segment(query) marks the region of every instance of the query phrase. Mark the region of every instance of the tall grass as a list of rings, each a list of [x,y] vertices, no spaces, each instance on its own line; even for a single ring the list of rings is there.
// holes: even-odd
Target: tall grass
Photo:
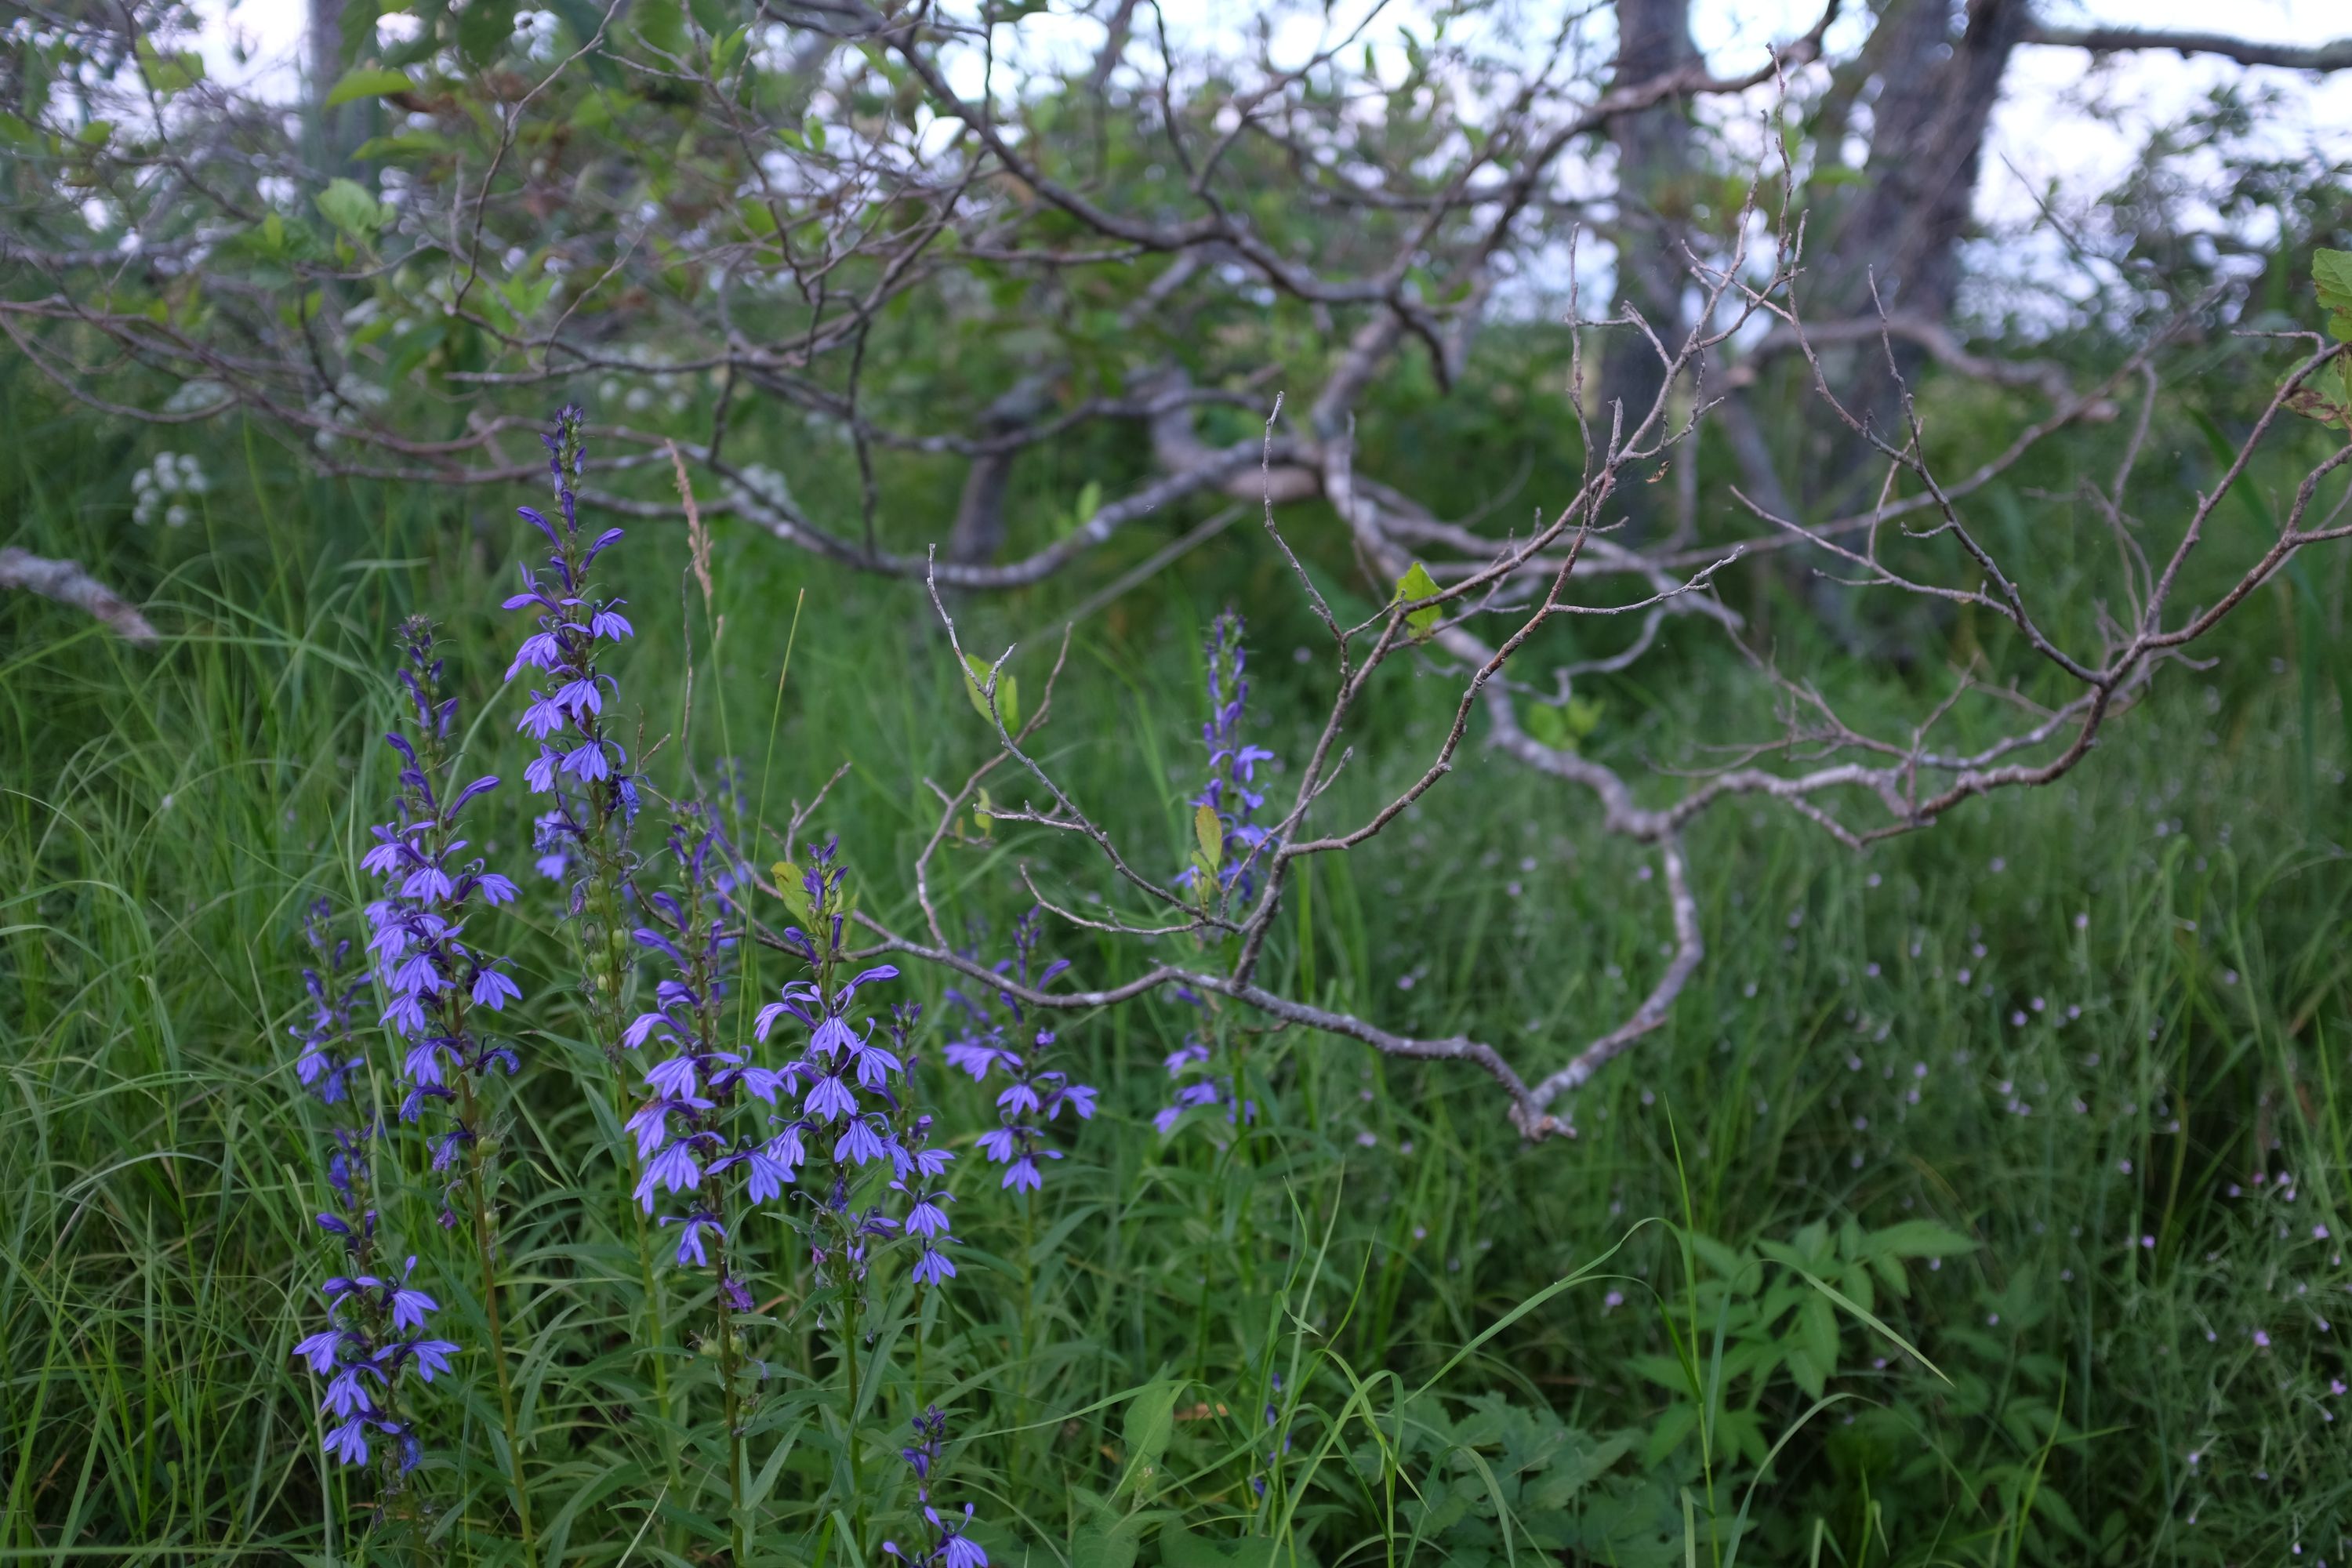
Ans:
[[[1034,1202],[1002,1194],[976,1159],[956,1173],[964,1271],[922,1326],[923,1393],[955,1413],[954,1473],[1000,1563],[1461,1561],[2219,1563],[2340,1557],[2352,1520],[2344,1312],[2346,985],[2341,582],[2329,565],[2247,623],[2217,672],[2179,680],[2061,790],[1984,804],[1860,860],[1769,812],[1718,817],[1697,833],[1712,953],[1668,1026],[1579,1099],[1575,1142],[1521,1147],[1482,1080],[1222,1015],[1258,1118],[1152,1130],[1190,1008],[1158,1002],[1068,1023],[1061,1034],[1105,1104]],[[359,832],[391,787],[381,745],[390,626],[415,609],[443,617],[485,760],[500,757],[514,715],[493,578],[518,549],[501,503],[300,484],[254,438],[209,455],[241,470],[187,532],[132,535],[117,484],[123,439],[26,406],[5,479],[20,542],[152,578],[166,647],[140,653],[35,601],[0,607],[0,1553],[26,1560],[512,1561],[515,1545],[496,1387],[478,1353],[433,1413],[418,1531],[376,1531],[320,1452],[315,1389],[288,1350],[314,1305],[316,1135],[290,1072],[299,910],[317,895],[355,906]],[[509,1142],[512,1374],[542,1561],[717,1562],[727,1549],[727,1462],[687,1276],[650,1281],[611,1178],[608,1071],[562,1005],[534,1011]],[[1533,1058],[1570,1048],[1641,994],[1666,934],[1633,858],[1580,831],[1582,804],[1484,758],[1355,864],[1318,867],[1274,965],[1284,985],[1420,1030],[1474,1028]],[[822,810],[871,905],[896,912],[933,805],[922,780],[961,775],[983,743],[910,592],[848,578],[722,531],[712,616],[686,594],[684,542],[640,529],[629,569],[645,742],[675,733],[690,627],[701,748],[736,755],[773,816],[853,761]],[[1235,542],[1084,626],[1050,738],[1064,773],[1132,838],[1181,851],[1194,757],[1198,616],[1229,595],[1254,611],[1265,745],[1293,752],[1310,691],[1276,581]],[[861,1387],[870,1422],[844,1418],[845,1374],[783,1305],[760,1354],[771,1374],[746,1426],[755,1562],[848,1562],[844,1521],[815,1506],[860,1458],[877,1518],[908,1501],[882,1436],[913,1413],[910,1345]],[[1917,1220],[1975,1244],[1897,1263],[1904,1287],[1832,1315],[1823,1408],[1784,1363],[1815,1325],[1802,1280],[1717,1264],[1822,1222],[1832,1248]],[[1615,745],[1664,755],[1742,693],[1740,673],[1692,650],[1678,689],[1614,689]],[[1023,910],[1014,861],[1062,876],[1050,847],[1016,840],[954,861],[946,890],[985,947]],[[461,1236],[440,1236],[411,1168],[392,1221],[458,1322],[479,1317]],[[1386,694],[1355,804],[1411,764],[1444,696],[1433,681]],[[530,900],[499,931],[531,998],[559,996],[566,940]],[[940,1068],[934,1037],[921,1069],[961,1146],[992,1121],[984,1094]],[[486,851],[520,868],[528,823],[512,802]],[[983,625],[1046,622],[1059,599],[971,608]],[[1123,959],[1067,932],[1053,950],[1104,979]],[[1845,700],[1892,703],[1902,674],[1850,670]],[[1680,1344],[1700,1374],[1695,1393],[1643,1369]]]

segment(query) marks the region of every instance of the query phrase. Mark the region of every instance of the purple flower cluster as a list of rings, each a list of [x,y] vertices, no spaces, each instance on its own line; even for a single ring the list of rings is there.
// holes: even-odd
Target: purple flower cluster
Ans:
[[[854,1014],[857,994],[865,986],[898,978],[895,965],[873,965],[835,982],[846,958],[837,849],[831,844],[811,850],[801,885],[814,933],[789,927],[782,938],[808,964],[814,978],[789,983],[756,1016],[755,1036],[762,1043],[786,1016],[810,1031],[803,1054],[780,1071],[799,1101],[797,1115],[776,1120],[779,1130],[761,1151],[785,1181],[797,1181],[804,1164],[811,1179],[801,1184],[810,1211],[799,1221],[819,1283],[845,1291],[866,1279],[874,1245],[900,1239],[920,1249],[909,1275],[918,1286],[938,1285],[958,1272],[945,1248],[954,1242],[944,1207],[951,1196],[935,1185],[953,1156],[929,1144],[933,1119],[911,1108],[909,1041],[920,1008],[909,1004],[895,1006],[887,1026]],[[897,1198],[885,1203],[877,1186]]]
[[[967,1503],[961,1520],[942,1516],[930,1501],[930,1487],[947,1430],[946,1415],[933,1405],[912,1421],[916,1441],[899,1451],[917,1476],[917,1503],[929,1537],[929,1544],[918,1551],[903,1551],[895,1541],[885,1540],[882,1552],[914,1568],[986,1568],[989,1561],[984,1550],[968,1535],[974,1510]]]
[[[353,957],[352,942],[333,931],[329,900],[320,897],[305,911],[304,936],[315,960],[301,971],[312,1014],[308,1025],[289,1029],[301,1044],[294,1067],[300,1083],[324,1105],[332,1107],[349,1100],[349,1077],[362,1065],[362,1058],[351,1049],[351,1016],[358,998],[367,986],[367,975]]]
[[[1270,832],[1251,819],[1265,797],[1254,787],[1256,763],[1272,760],[1275,753],[1241,739],[1248,696],[1243,618],[1229,607],[1214,619],[1203,647],[1209,713],[1202,725],[1202,741],[1209,753],[1209,780],[1191,804],[1213,811],[1223,827],[1223,854],[1215,873],[1223,894],[1246,902],[1255,891],[1256,859]],[[1179,886],[1192,886],[1200,868],[1188,867],[1178,878]]]
[[[293,1352],[327,1383],[320,1411],[336,1423],[323,1439],[325,1450],[348,1466],[370,1462],[372,1438],[385,1439],[387,1492],[421,1462],[422,1446],[399,1408],[397,1384],[402,1371],[411,1367],[426,1382],[446,1369],[457,1346],[422,1332],[435,1300],[409,1284],[413,1258],[397,1281],[374,1275],[378,1215],[373,1204],[369,1147],[373,1118],[362,1116],[346,1081],[362,1059],[352,1049],[349,1017],[362,980],[352,977],[352,944],[333,930],[330,906],[322,898],[306,911],[303,932],[318,961],[303,973],[314,1016],[308,1028],[294,1030],[303,1046],[297,1073],[321,1105],[337,1111],[324,1172],[331,1205],[315,1215],[318,1226],[341,1245],[343,1269],[324,1281],[329,1325],[297,1342]]]
[[[614,683],[597,668],[598,643],[629,638],[634,630],[621,612],[625,600],[596,596],[591,574],[596,556],[624,537],[618,527],[584,540],[578,518],[576,488],[584,467],[583,411],[571,405],[560,411],[555,431],[542,435],[561,527],[537,508],[519,508],[519,514],[544,533],[553,548],[545,569],[521,568],[523,591],[504,601],[507,610],[538,607],[537,629],[525,638],[506,675],[510,681],[527,668],[541,672],[546,689],[534,688],[517,728],[538,742],[538,754],[524,769],[530,793],[554,796],[551,806],[535,821],[538,868],[552,880],[570,879],[584,854],[593,875],[608,823],[617,815],[625,826],[638,809],[640,793],[625,749],[610,735],[604,707]],[[571,894],[572,912],[579,914],[588,898],[584,881],[575,880]]]
[[[952,988],[945,995],[964,1016],[964,1032],[945,1046],[944,1055],[949,1064],[968,1072],[975,1082],[984,1082],[992,1071],[1001,1068],[1011,1081],[996,1099],[1000,1125],[979,1137],[979,1145],[993,1163],[1006,1167],[1000,1184],[1004,1190],[1036,1191],[1043,1185],[1040,1160],[1060,1160],[1063,1152],[1045,1144],[1042,1122],[1053,1122],[1066,1107],[1081,1121],[1094,1116],[1097,1091],[1089,1086],[1071,1082],[1066,1073],[1045,1067],[1046,1055],[1057,1041],[1055,1032],[1039,1026],[1030,1033],[1028,1047],[1019,1051],[1007,1045],[1007,1037],[1030,1031],[1020,1000],[1005,989],[975,996]],[[1032,967],[1043,928],[1043,910],[1032,909],[1014,927],[1014,955],[993,965],[995,973],[1014,977],[1024,989],[1040,990],[1070,966],[1067,960],[1055,960],[1032,979]]]
[[[1187,1111],[1200,1108],[1223,1107],[1228,1125],[1255,1121],[1255,1102],[1241,1098],[1233,1073],[1218,1070],[1213,1064],[1213,1052],[1197,1033],[1188,1033],[1178,1049],[1163,1058],[1166,1070],[1178,1086],[1170,1103],[1154,1115],[1154,1125],[1163,1137],[1173,1131]],[[1206,1010],[1201,996],[1188,989],[1178,987],[1173,989],[1177,998]]]
[[[423,1449],[411,1424],[400,1415],[396,1389],[401,1372],[412,1367],[425,1383],[448,1369],[456,1344],[424,1335],[425,1320],[438,1306],[432,1297],[409,1284],[417,1259],[411,1256],[398,1278],[383,1277],[360,1270],[329,1279],[323,1287],[331,1317],[331,1326],[297,1342],[293,1353],[307,1362],[313,1374],[329,1380],[320,1411],[338,1423],[324,1437],[324,1449],[347,1466],[370,1462],[372,1436],[388,1440],[394,1474],[404,1477],[422,1461]]]
[[[661,1215],[662,1226],[679,1226],[676,1252],[677,1265],[712,1268],[709,1246],[718,1246],[719,1283],[736,1310],[751,1310],[749,1289],[727,1263],[730,1196],[722,1178],[739,1169],[745,1196],[754,1205],[777,1195],[793,1174],[759,1139],[729,1131],[747,1096],[773,1107],[788,1074],[751,1064],[720,1044],[722,1009],[740,914],[729,896],[740,871],[735,856],[707,808],[684,805],[672,823],[667,847],[677,869],[678,891],[656,890],[646,900],[649,923],[634,931],[633,939],[670,970],[656,984],[654,1007],[637,1016],[622,1036],[625,1049],[667,1047],[669,1057],[644,1074],[652,1096],[627,1121],[642,1165],[635,1196],[650,1215],[661,1191],[685,1195],[684,1214]]]
[[[446,1172],[477,1135],[471,1084],[495,1065],[512,1074],[520,1064],[510,1046],[479,1037],[471,1025],[474,1007],[499,1011],[521,993],[499,959],[486,957],[465,940],[469,910],[477,903],[495,907],[517,896],[513,881],[465,854],[468,842],[458,836],[460,813],[469,801],[498,785],[496,776],[484,776],[457,788],[446,750],[457,703],[441,695],[442,662],[434,657],[432,627],[420,617],[403,625],[401,679],[416,712],[415,734],[388,733],[385,739],[403,759],[394,820],[372,828],[375,842],[362,859],[363,868],[383,879],[383,895],[368,905],[369,950],[388,1002],[380,1021],[404,1039],[403,1121],[416,1122],[434,1105],[449,1113],[450,1124],[433,1142],[432,1168]]]

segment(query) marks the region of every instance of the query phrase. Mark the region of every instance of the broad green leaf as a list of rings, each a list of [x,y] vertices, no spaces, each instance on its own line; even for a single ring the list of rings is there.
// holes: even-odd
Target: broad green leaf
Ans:
[[[1542,702],[1529,702],[1521,715],[1521,726],[1531,738],[1546,747],[1557,751],[1573,750],[1573,743],[1569,738],[1563,713],[1559,708]]]
[[[1223,855],[1223,825],[1215,810],[1205,803],[1196,807],[1193,821],[1194,833],[1202,857],[1213,872],[1221,865]]]
[[[992,668],[987,662],[972,655],[964,655],[968,693],[976,711],[985,720],[1001,720],[1007,731],[1018,729],[1020,719],[1017,680],[1009,674],[998,674],[995,679],[995,712],[992,714],[987,689]]]
[[[337,177],[314,199],[319,211],[337,228],[360,239],[370,237],[392,221],[396,210],[388,204],[380,203],[362,186],[349,178]]]
[[[457,16],[457,40],[460,52],[468,64],[478,68],[493,63],[514,35],[518,0],[470,0]]]
[[[1737,1250],[1712,1237],[1693,1232],[1687,1238],[1696,1257],[1725,1279],[1738,1282],[1748,1271],[1748,1259]]]
[[[1790,1377],[1809,1399],[1819,1400],[1825,1391],[1827,1369],[1811,1349],[1804,1345],[1796,1345],[1790,1350],[1785,1359],[1785,1364]]]
[[[1133,1530],[1115,1526],[1108,1529],[1100,1525],[1090,1523],[1080,1528],[1072,1542],[1070,1561],[1071,1568],[1131,1568],[1137,1558],[1139,1543]]]
[[[2284,405],[2291,411],[2325,425],[2337,425],[2352,431],[2352,363],[2340,359],[2336,364],[2321,368],[2287,396]],[[2347,324],[2352,324],[2352,317],[2347,317]]]
[[[1393,604],[1404,604],[1433,596],[1440,591],[1439,586],[1423,563],[1416,562],[1399,581]],[[1433,605],[1408,613],[1405,617],[1406,626],[1414,641],[1425,640],[1433,629],[1441,616],[1440,607]]]
[[[1551,749],[1574,752],[1597,729],[1603,714],[1602,703],[1597,699],[1570,698],[1563,707],[1533,701],[1526,708],[1523,726],[1530,736]]]
[[[414,84],[404,72],[383,68],[360,68],[346,73],[330,91],[325,100],[325,107],[331,108],[360,100],[410,90]]]
[[[428,158],[448,154],[457,149],[457,143],[446,135],[431,131],[407,131],[395,135],[369,138],[352,153],[353,159],[365,162],[403,157]]]
[[[1173,1432],[1173,1407],[1185,1384],[1175,1380],[1162,1380],[1148,1384],[1129,1402],[1122,1423],[1122,1440],[1126,1452],[1126,1466],[1118,1490],[1150,1491],[1151,1479],[1158,1472]]]
[[[1864,1241],[1865,1249],[1873,1254],[1900,1258],[1937,1258],[1967,1254],[1977,1249],[1979,1243],[1965,1235],[1928,1220],[1906,1221],[1869,1233]]]
[[[2321,307],[2331,313],[2327,330],[2341,342],[2352,342],[2352,252],[2322,247],[2315,250],[2313,263],[2314,282]]]
[[[1293,1560],[1291,1549],[1273,1537],[1253,1537],[1232,1541],[1217,1541],[1190,1532],[1178,1523],[1163,1528],[1159,1538],[1163,1568],[1286,1568]],[[1303,1565],[1312,1561],[1302,1548],[1297,1552],[1297,1561]]]
[[[165,53],[158,49],[150,38],[142,34],[136,44],[137,56],[147,82],[160,95],[167,98],[204,79],[205,73],[202,56],[189,51]]]
[[[1089,480],[1081,489],[1072,510],[1067,527],[1067,532],[1075,532],[1099,510],[1102,504],[1102,487],[1098,481]]]
[[[1897,1333],[1876,1316],[1827,1283],[1809,1274],[1804,1274],[1806,1281],[1836,1305],[1908,1353],[1939,1379],[1949,1384],[1951,1380],[1908,1341]]]
[[[788,860],[778,860],[771,868],[773,882],[783,900],[797,918],[804,921],[811,918],[814,906],[803,882],[803,872],[794,863]]]
[[[1797,1321],[1802,1350],[1825,1374],[1834,1371],[1838,1362],[1839,1338],[1835,1310],[1826,1297],[1816,1294],[1809,1299],[1800,1311]],[[1819,1398],[1821,1390],[1817,1387],[1807,1390],[1812,1397]]]
[[[711,52],[714,77],[724,78],[748,55],[751,26],[747,24],[739,26],[714,42]]]

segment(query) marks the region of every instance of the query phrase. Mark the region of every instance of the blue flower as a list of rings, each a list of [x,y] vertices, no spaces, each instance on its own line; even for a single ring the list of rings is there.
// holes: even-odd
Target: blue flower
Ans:
[[[1214,812],[1222,828],[1223,843],[1215,875],[1221,895],[1245,902],[1255,894],[1257,869],[1270,839],[1269,831],[1251,819],[1265,805],[1265,796],[1254,787],[1257,763],[1273,760],[1275,753],[1241,739],[1248,696],[1243,617],[1229,608],[1213,620],[1203,648],[1209,715],[1202,724],[1202,741],[1209,756],[1209,779],[1191,804]],[[1179,886],[1194,887],[1200,866],[1187,867],[1176,879]]]
[[[690,1260],[696,1267],[709,1267],[703,1238],[707,1233],[724,1242],[726,1235],[724,1228],[715,1217],[703,1212],[684,1217],[676,1254],[676,1262],[682,1268]],[[660,1223],[667,1225],[673,1222],[670,1216],[664,1216]]]
[[[1000,1185],[1012,1190],[1034,1191],[1042,1187],[1042,1160],[1059,1160],[1061,1152],[1044,1147],[1042,1131],[1033,1118],[1052,1121],[1066,1107],[1082,1121],[1094,1115],[1097,1092],[1092,1087],[1071,1083],[1065,1072],[1045,1066],[1058,1040],[1054,1030],[1034,1028],[1026,1053],[1011,1049],[1003,1043],[1007,1029],[1028,1029],[1022,1004],[1011,991],[1000,988],[991,995],[951,991],[949,998],[964,1015],[964,1034],[946,1046],[946,1059],[981,1082],[1000,1068],[1012,1081],[995,1098],[1002,1125],[980,1137],[979,1145],[992,1162],[1009,1166]],[[1043,931],[1044,910],[1034,907],[1014,925],[1013,956],[993,965],[993,972],[1032,990],[1042,990],[1069,966],[1065,960],[1047,964],[1031,979]]]
[[[534,506],[519,508],[517,514],[538,530],[553,548],[543,568],[521,567],[522,590],[503,602],[509,610],[538,609],[537,627],[523,638],[506,677],[511,681],[527,668],[549,676],[551,692],[534,689],[516,728],[541,742],[540,752],[525,768],[525,785],[532,794],[557,795],[553,816],[580,839],[603,837],[617,819],[624,827],[635,813],[635,794],[623,747],[604,731],[603,710],[609,679],[597,667],[595,644],[631,637],[631,626],[617,612],[618,599],[599,599],[590,580],[595,558],[624,536],[617,527],[584,539],[578,517],[577,486],[585,466],[583,410],[568,405],[558,413],[555,430],[542,436],[560,524]],[[541,855],[541,868],[552,877],[569,874],[568,858]],[[578,742],[559,748],[548,742],[570,731]],[[565,775],[579,787],[572,795],[561,791]]]
[[[648,1162],[635,1193],[644,1211],[649,1215],[654,1211],[656,1187],[664,1187],[673,1193],[688,1191],[699,1184],[702,1169],[693,1157],[693,1138],[676,1140]]]
[[[914,1568],[988,1568],[986,1552],[970,1536],[974,1509],[967,1503],[961,1520],[943,1518],[930,1501],[930,1488],[940,1465],[946,1429],[946,1416],[934,1405],[912,1421],[916,1442],[899,1451],[917,1477],[916,1499],[922,1524],[929,1539],[927,1546],[909,1552],[892,1540],[884,1541],[882,1552]]]
[[[323,1446],[326,1452],[345,1465],[365,1465],[370,1457],[365,1423],[360,1420],[351,1420],[331,1431],[326,1436]]]
[[[407,1260],[401,1285],[389,1288],[391,1318],[395,1329],[411,1330],[422,1327],[426,1315],[437,1310],[437,1304],[431,1296],[406,1285],[406,1279],[414,1271],[417,1260],[412,1256]]]
[[[510,1046],[481,1037],[470,1015],[473,1008],[497,1014],[522,993],[501,960],[479,952],[467,937],[468,917],[476,902],[489,908],[513,900],[513,881],[467,855],[459,815],[469,803],[499,786],[496,775],[482,775],[459,787],[446,742],[457,712],[456,697],[442,694],[443,671],[430,624],[418,617],[401,627],[398,675],[417,715],[415,728],[383,737],[401,760],[392,821],[375,826],[362,865],[383,883],[383,895],[366,905],[371,952],[386,999],[379,1022],[404,1038],[403,1121],[416,1121],[432,1107],[450,1115],[454,1125],[436,1135],[436,1170],[448,1169],[457,1152],[475,1143],[475,1131],[457,1111],[463,1100],[447,1087],[457,1078],[478,1079],[499,1067],[512,1074],[520,1061]]]
[[[306,1361],[314,1375],[326,1376],[334,1369],[344,1337],[344,1331],[331,1327],[314,1333],[298,1342],[293,1348],[293,1354]]]

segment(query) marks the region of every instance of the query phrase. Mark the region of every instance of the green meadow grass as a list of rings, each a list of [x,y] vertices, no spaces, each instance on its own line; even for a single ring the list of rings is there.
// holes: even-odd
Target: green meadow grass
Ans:
[[[831,1340],[781,1310],[758,1349],[772,1373],[751,1428],[755,1562],[849,1563],[862,1521],[902,1521],[910,1495],[892,1450],[919,1398],[956,1417],[941,1500],[974,1503],[997,1563],[2228,1563],[2340,1561],[2352,1547],[2347,1178],[2344,792],[2342,570],[2331,561],[2265,597],[2208,672],[2183,671],[2062,788],[1974,804],[1935,829],[1856,858],[1788,816],[1734,807],[1695,835],[1711,952],[1669,1023],[1576,1100],[1577,1139],[1522,1146],[1484,1079],[1222,1015],[1257,1119],[1152,1130],[1191,1009],[1157,1000],[1061,1025],[1103,1104],[1032,1204],[1002,1193],[976,1157],[958,1162],[961,1276],[874,1351],[856,1424]],[[319,1123],[290,1074],[303,906],[364,899],[356,849],[388,795],[389,628],[416,609],[441,617],[467,703],[467,754],[512,775],[511,617],[495,608],[520,542],[508,496],[391,495],[299,482],[257,435],[225,437],[198,525],[140,535],[125,521],[129,439],[22,406],[5,478],[15,542],[100,563],[149,595],[167,645],[136,651],[37,601],[0,604],[0,1554],[26,1561],[518,1562],[494,1391],[478,1351],[425,1399],[427,1518],[379,1531],[319,1452],[318,1391],[288,1350],[317,1315]],[[612,1164],[604,1064],[578,1037],[555,911],[530,894],[487,938],[515,953],[528,1002],[504,1150],[513,1366],[541,1561],[713,1563],[727,1543],[711,1363],[692,1342],[692,1287],[654,1269]],[[684,540],[641,525],[614,557],[643,635],[622,676],[655,772],[732,754],[772,820],[851,762],[823,806],[868,905],[902,921],[933,797],[987,754],[916,589],[849,579],[721,526],[713,605],[686,574]],[[1271,965],[1283,986],[1416,1031],[1473,1029],[1533,1064],[1556,1060],[1632,1006],[1658,968],[1665,924],[1639,857],[1591,835],[1586,804],[1475,750],[1446,786],[1366,853],[1302,882]],[[1226,596],[1251,611],[1264,744],[1295,756],[1317,686],[1280,579],[1239,532],[1079,626],[1046,740],[1056,767],[1129,843],[1179,863],[1195,768],[1199,624]],[[1697,641],[1608,697],[1612,756],[1675,755],[1759,694]],[[1107,887],[1054,846],[1015,838],[948,861],[944,894],[992,955],[1023,907],[1017,861],[1076,897]],[[1448,700],[1433,675],[1383,690],[1337,814],[1361,809],[1418,763]],[[442,1300],[447,1337],[479,1343],[465,1240],[440,1235],[405,1139],[385,1221]],[[957,610],[984,647],[1024,629],[1029,692],[1078,586]],[[924,1079],[961,1146],[990,1121],[986,1097],[938,1068],[934,1026]],[[520,868],[528,814],[512,786],[476,807],[492,860]],[[1136,955],[1065,931],[1048,950],[1107,982]],[[1913,676],[1846,668],[1841,699],[1891,712]],[[911,972],[906,988],[937,1010],[941,976]],[[688,640],[697,707],[680,737]]]

